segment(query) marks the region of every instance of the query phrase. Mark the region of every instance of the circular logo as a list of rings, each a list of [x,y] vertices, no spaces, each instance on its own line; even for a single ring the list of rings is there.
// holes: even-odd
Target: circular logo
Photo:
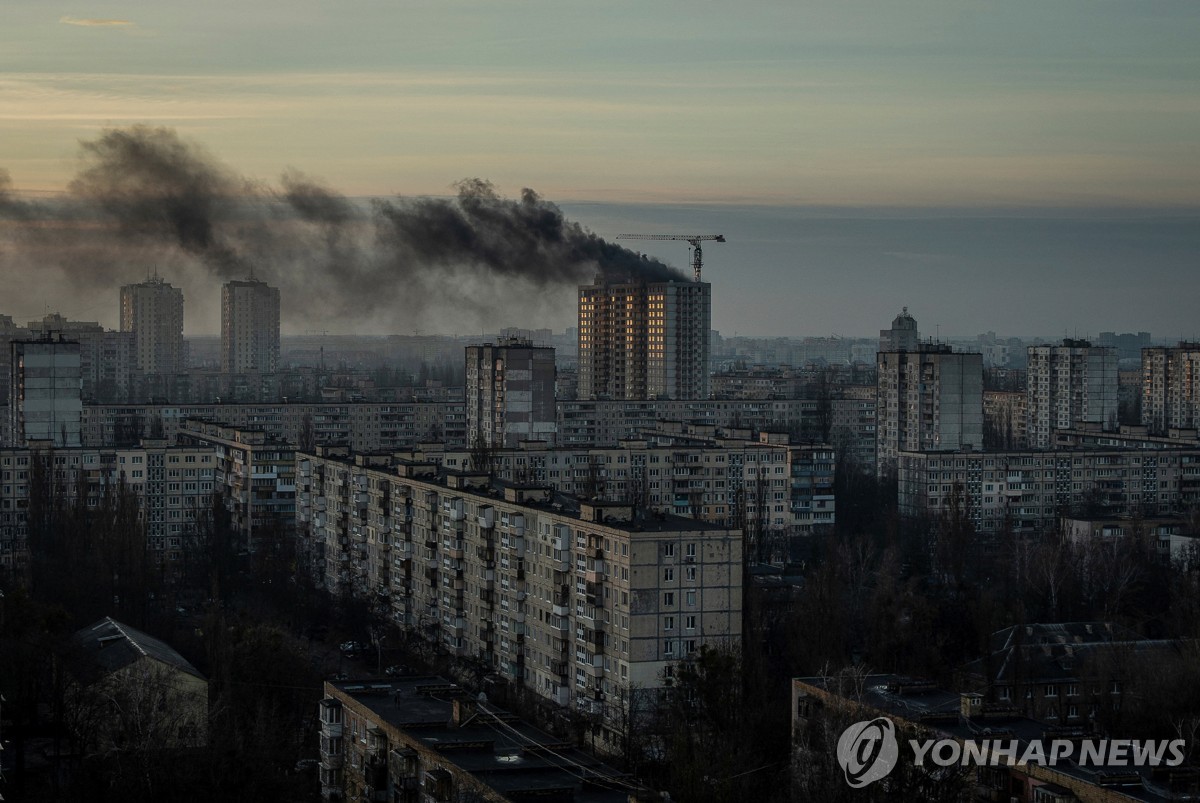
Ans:
[[[896,765],[899,751],[893,722],[884,716],[873,720],[854,723],[841,734],[837,746],[837,759],[844,772],[847,783],[853,788],[864,787],[888,775]]]

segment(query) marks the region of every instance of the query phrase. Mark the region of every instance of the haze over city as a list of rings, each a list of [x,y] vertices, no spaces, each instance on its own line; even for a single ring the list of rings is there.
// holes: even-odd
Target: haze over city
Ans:
[[[1195,155],[1198,14],[1193,3],[1035,3],[916,2],[898,6],[859,2],[691,6],[531,3],[517,9],[483,3],[373,4],[342,14],[320,3],[295,3],[280,12],[222,5],[100,3],[65,14],[22,1],[7,5],[0,55],[4,89],[0,117],[8,191],[21,200],[53,203],[63,198],[105,132],[162,126],[201,151],[242,189],[286,195],[284,176],[346,198],[449,198],[462,178],[489,181],[500,196],[517,200],[527,186],[583,227],[608,240],[627,231],[725,234],[706,254],[714,290],[713,326],[724,333],[869,335],[903,303],[919,310],[928,330],[966,336],[979,331],[1048,336],[1145,329],[1173,336],[1194,336],[1194,318],[1184,295],[1155,291],[1187,280],[1199,243],[1200,162]],[[246,268],[283,285],[284,332],[472,332],[539,321],[559,329],[572,323],[572,282],[516,288],[473,271],[474,284],[388,290],[383,273],[367,272],[381,286],[376,311],[314,303],[298,287],[326,289],[336,283],[305,280],[291,293],[284,276],[300,262],[288,234],[245,252]],[[19,223],[7,214],[0,239],[0,268],[10,312],[28,320],[50,311],[115,326],[115,288],[155,267],[186,290],[189,335],[218,330],[218,283],[197,267],[195,250],[157,247],[119,256],[101,247],[34,259]],[[685,243],[624,243],[686,269]],[[52,267],[73,262],[103,265],[85,280]],[[218,228],[219,239],[236,242],[246,232]],[[313,241],[321,234],[306,220],[298,227]],[[329,274],[316,259],[304,274]]]

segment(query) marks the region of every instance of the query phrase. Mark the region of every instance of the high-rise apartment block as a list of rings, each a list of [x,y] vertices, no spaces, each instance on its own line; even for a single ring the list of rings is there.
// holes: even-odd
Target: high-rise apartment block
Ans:
[[[908,307],[903,307],[902,312],[893,320],[891,328],[886,330],[880,330],[879,345],[878,352],[916,351],[919,341],[919,335],[915,318],[908,313]]]
[[[1118,388],[1117,355],[1114,348],[1092,346],[1088,341],[1067,339],[1059,346],[1033,346],[1028,348],[1027,393],[1027,434],[1029,447],[1033,449],[1048,449],[1054,445],[1054,431],[1070,429],[1079,423],[1097,424],[1110,429],[1116,429],[1119,397]]]
[[[580,399],[701,399],[709,396],[709,345],[711,314],[711,285],[701,282],[611,282],[599,277],[595,284],[579,287],[579,368],[578,395]]]
[[[184,303],[182,291],[157,276],[138,284],[122,286],[120,296],[120,315],[121,331],[134,333],[137,370],[150,374],[172,374],[182,372],[186,367],[186,349],[183,337],[183,313]]]
[[[469,439],[473,445],[480,442],[490,447],[516,447],[521,440],[540,440],[553,442],[556,431],[555,379],[555,356],[553,347],[535,347],[529,339],[507,338],[497,343],[466,347],[466,395]]]
[[[279,290],[261,281],[250,279],[241,281],[231,281],[222,286],[221,370],[225,373],[245,373],[249,372],[272,373],[278,369],[280,350],[280,299]]]
[[[880,473],[894,468],[897,455],[903,451],[936,451],[983,448],[982,355],[978,353],[955,353],[949,346],[938,344],[919,344],[915,351],[878,352],[876,468]]]
[[[9,440],[12,446],[24,446],[33,441],[49,442],[56,447],[77,447],[81,445],[81,421],[82,417],[80,343],[49,334],[38,340],[21,340],[12,342],[10,367]]]
[[[1142,377],[1141,422],[1152,434],[1163,435],[1174,429],[1200,429],[1200,343],[1181,342],[1178,346],[1148,348],[1142,349]]]
[[[302,568],[311,569],[315,582],[338,594],[386,601],[393,619],[403,630],[438,643],[453,655],[475,658],[541,701],[602,714],[605,698],[618,699],[630,690],[662,687],[669,666],[697,654],[702,645],[738,644],[741,634],[742,580],[742,532],[691,519],[637,512],[631,504],[576,500],[537,486],[495,482],[486,474],[448,471],[429,463],[402,460],[388,455],[352,455],[342,447],[318,447],[315,454],[297,453],[297,514]]]

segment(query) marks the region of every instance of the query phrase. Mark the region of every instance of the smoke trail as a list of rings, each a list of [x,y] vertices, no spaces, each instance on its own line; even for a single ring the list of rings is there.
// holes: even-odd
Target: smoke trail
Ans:
[[[564,216],[560,209],[527,188],[518,199],[503,198],[487,180],[459,181],[455,199],[401,198],[357,204],[298,171],[287,170],[276,189],[251,182],[168,128],[136,126],[107,130],[94,140],[81,142],[81,166],[63,203],[34,207],[13,199],[6,173],[0,173],[0,219],[23,224],[3,230],[17,253],[8,270],[51,269],[59,271],[68,287],[112,292],[117,283],[139,280],[152,265],[184,286],[190,310],[213,307],[219,282],[249,273],[281,287],[285,320],[297,328],[335,324],[348,317],[375,329],[444,328],[448,322],[463,332],[571,312],[574,286],[600,273],[613,278],[687,281],[680,271],[606,241]]]

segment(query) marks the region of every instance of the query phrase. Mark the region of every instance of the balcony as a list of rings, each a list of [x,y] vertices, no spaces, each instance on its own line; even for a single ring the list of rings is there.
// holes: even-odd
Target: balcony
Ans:
[[[477,518],[478,526],[482,529],[491,529],[495,527],[495,513],[494,508],[487,506],[479,508],[479,514]]]

